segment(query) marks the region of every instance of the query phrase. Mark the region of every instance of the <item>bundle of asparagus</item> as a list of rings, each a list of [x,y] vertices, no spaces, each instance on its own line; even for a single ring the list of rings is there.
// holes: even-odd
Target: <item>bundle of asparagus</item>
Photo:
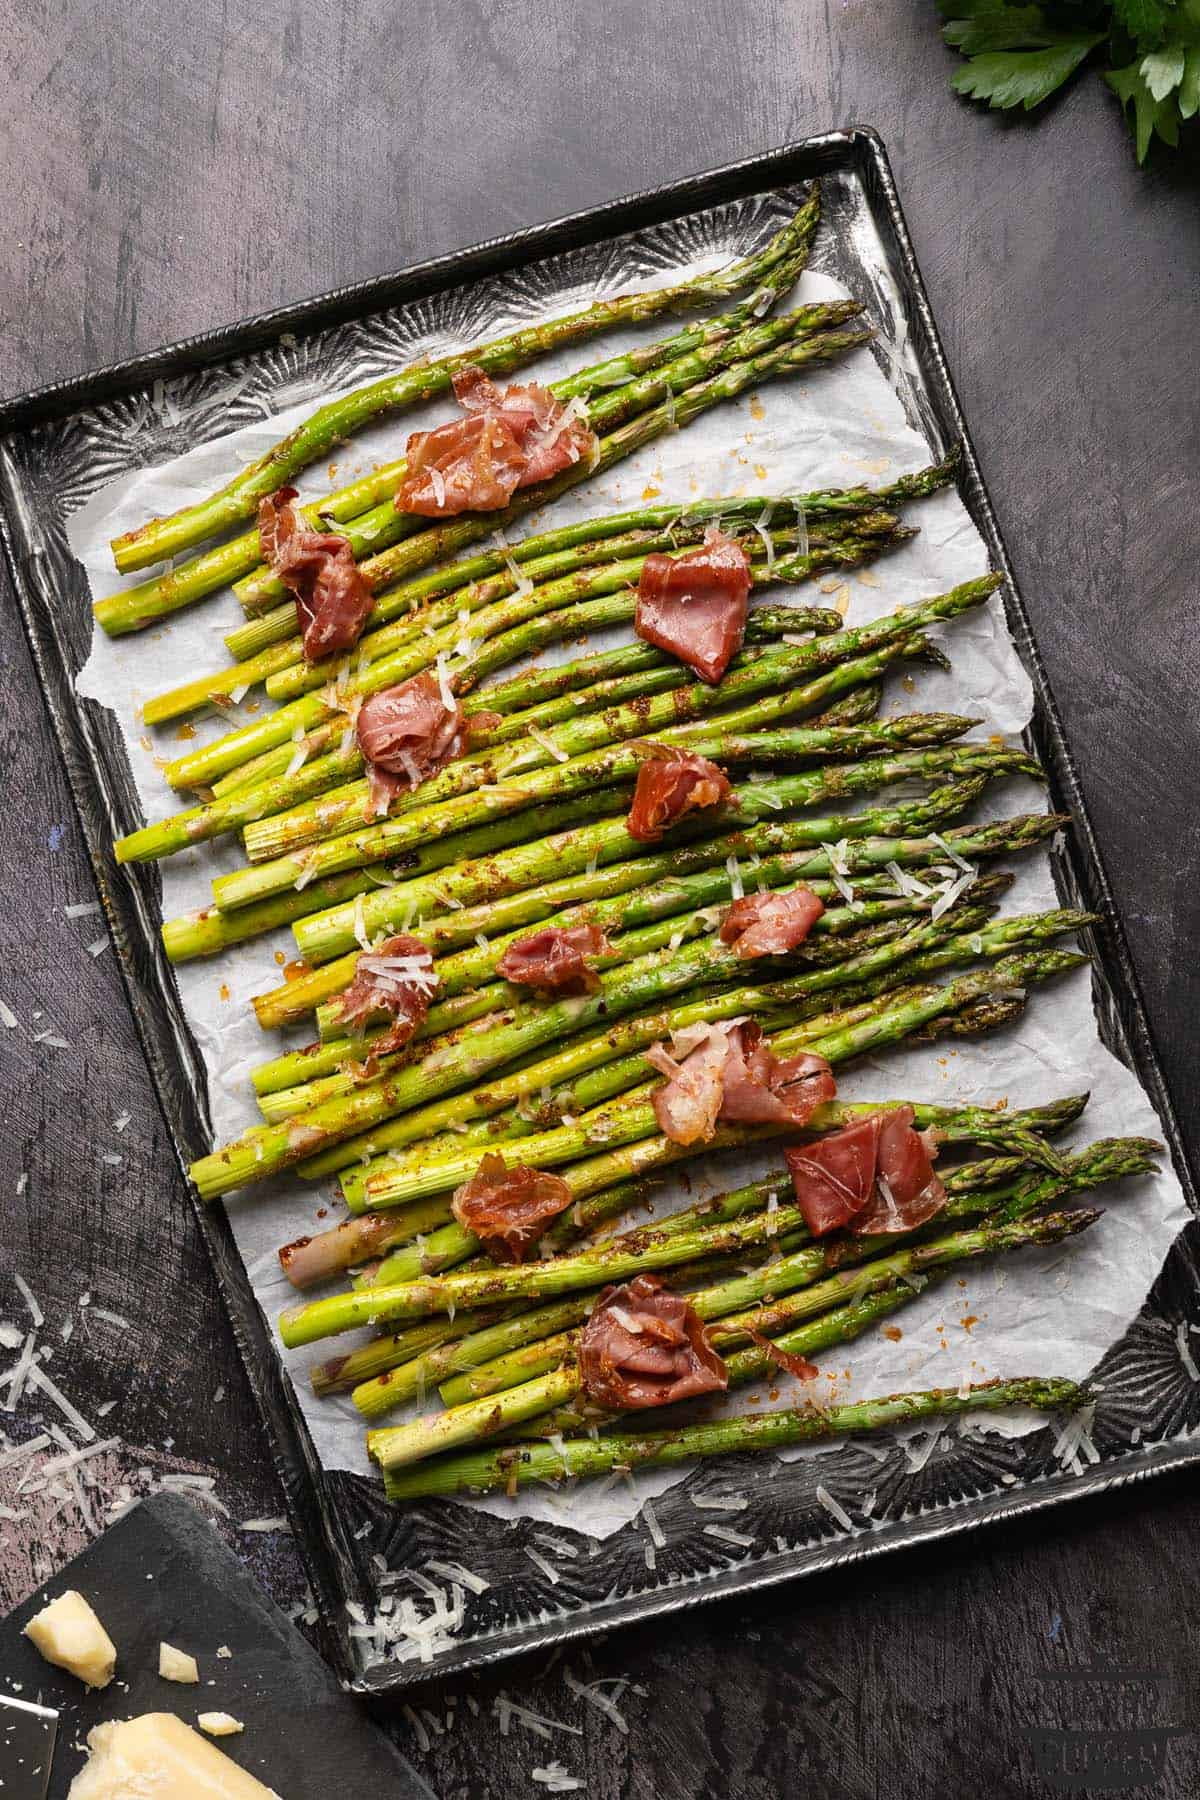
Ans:
[[[247,861],[213,880],[213,905],[163,926],[167,954],[181,964],[290,924],[303,963],[253,1002],[264,1031],[313,1021],[313,1043],[270,1056],[252,1074],[263,1122],[193,1164],[194,1185],[209,1200],[292,1170],[310,1181],[338,1175],[348,1217],[279,1251],[296,1288],[349,1281],[283,1315],[283,1343],[296,1347],[367,1325],[376,1335],[310,1371],[316,1393],[349,1392],[368,1421],[439,1386],[445,1410],[371,1431],[368,1446],[396,1500],[792,1442],[975,1406],[1079,1404],[1071,1383],[1030,1380],[673,1426],[632,1437],[592,1390],[583,1349],[610,1282],[650,1282],[684,1312],[721,1387],[739,1387],[859,1335],[964,1261],[1073,1237],[1100,1215],[1064,1199],[1154,1166],[1148,1140],[1105,1140],[1069,1155],[1051,1141],[1083,1111],[1084,1096],[1022,1112],[836,1097],[833,1071],[890,1045],[995,1032],[1019,1017],[1032,989],[1086,961],[1053,941],[1094,922],[1073,909],[996,917],[1010,872],[981,865],[1034,849],[1066,821],[1033,812],[976,825],[965,816],[992,782],[1040,774],[1023,747],[966,735],[983,720],[919,710],[881,716],[885,680],[906,663],[947,660],[926,634],[987,603],[1000,581],[990,575],[854,627],[823,605],[746,605],[747,593],[863,566],[913,537],[900,511],[954,479],[954,457],[883,487],[647,505],[506,541],[506,528],[658,438],[766,381],[834,359],[868,339],[852,300],[770,315],[805,265],[820,214],[817,191],[757,257],[673,289],[621,297],[436,362],[422,361],[322,408],[209,499],[113,542],[119,570],[142,569],[280,507],[289,480],[369,419],[446,391],[467,372],[502,373],[613,324],[745,295],[723,312],[541,389],[553,432],[580,427],[590,452],[477,509],[436,517],[403,509],[418,450],[288,517],[309,553],[363,601],[352,649],[314,659],[301,588],[249,530],[96,605],[106,631],[134,631],[233,582],[246,618],[225,640],[234,662],[152,698],[143,711],[152,727],[263,689],[266,711],[164,765],[168,784],[197,802],[118,841],[119,861],[147,862],[238,833]],[[689,1160],[792,1138],[791,1152],[893,1127],[977,1152],[941,1173],[934,1216],[897,1214],[886,1175],[874,1187],[896,1215],[883,1233],[820,1225],[784,1170],[637,1227],[627,1222]],[[720,1112],[691,1137],[672,1126],[659,1075],[667,1047],[687,1041],[753,1049],[761,1110]],[[492,1158],[555,1197],[531,1261],[506,1262],[463,1200]],[[373,704],[420,690],[454,746],[384,785],[363,721]],[[648,594],[687,582],[683,639],[732,605],[742,616],[718,667],[642,624]],[[806,911],[800,933],[746,954],[730,924],[747,903]],[[512,972],[540,939],[579,957],[579,983],[560,992]],[[545,668],[528,663],[541,649],[634,623],[637,637]],[[636,824],[649,768],[686,788],[661,829]],[[760,1072],[818,1068],[830,1087],[799,1113]]]

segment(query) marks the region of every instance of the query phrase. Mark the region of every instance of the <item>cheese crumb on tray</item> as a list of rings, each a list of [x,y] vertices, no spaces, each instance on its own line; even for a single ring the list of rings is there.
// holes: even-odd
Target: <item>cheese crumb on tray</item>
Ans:
[[[279,1796],[233,1762],[225,1754],[172,1713],[158,1713],[101,1724],[88,1733],[89,1761],[72,1782],[67,1800],[140,1800],[141,1796],[160,1795],[171,1800],[279,1800]]]
[[[47,1661],[66,1670],[93,1688],[105,1688],[114,1677],[117,1655],[116,1648],[88,1601],[76,1590],[66,1590],[27,1623],[23,1631]]]
[[[160,1643],[158,1671],[160,1678],[178,1683],[189,1684],[197,1684],[200,1678],[197,1661],[195,1657],[165,1642]]]
[[[217,1737],[239,1734],[244,1731],[244,1724],[223,1711],[210,1711],[198,1715],[197,1723],[200,1729],[210,1736]]]

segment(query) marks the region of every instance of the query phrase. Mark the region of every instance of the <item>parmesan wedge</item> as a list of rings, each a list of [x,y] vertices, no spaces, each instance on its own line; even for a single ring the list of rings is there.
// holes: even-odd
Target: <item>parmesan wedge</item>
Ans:
[[[118,1652],[88,1601],[76,1590],[67,1590],[31,1619],[24,1632],[47,1661],[68,1671],[93,1688],[105,1688],[113,1678]]]
[[[246,1772],[172,1713],[156,1713],[98,1725],[88,1735],[89,1761],[73,1781],[67,1800],[136,1800],[142,1796],[163,1794],[173,1800],[279,1800],[279,1796]]]

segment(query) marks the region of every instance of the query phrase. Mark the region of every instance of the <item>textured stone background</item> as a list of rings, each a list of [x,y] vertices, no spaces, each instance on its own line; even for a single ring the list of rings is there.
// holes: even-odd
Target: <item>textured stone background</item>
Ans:
[[[140,0],[0,3],[0,162],[6,173],[6,246],[0,265],[0,390],[11,394],[297,298],[842,123],[873,123],[886,137],[947,350],[1075,749],[1186,1133],[1200,1149],[1191,1078],[1197,924],[1195,773],[1200,757],[1195,571],[1200,544],[1196,356],[1200,255],[1196,164],[1179,157],[1138,172],[1111,96],[1089,79],[1035,122],[994,118],[956,102],[929,0],[610,0],[602,8],[560,0],[281,0],[196,0],[184,10]],[[930,1792],[1039,1796],[1030,1730],[1064,1720],[1037,1676],[1047,1665],[1099,1661],[1170,1671],[1158,1722],[1200,1722],[1200,1606],[1190,1574],[1200,1508],[1184,1486],[1159,1485],[1040,1522],[617,1637],[569,1661],[577,1676],[626,1675],[627,1737],[566,1688],[562,1667],[508,1667],[500,1681],[455,1684],[457,1724],[445,1730],[447,1693],[417,1695],[443,1726],[426,1753],[403,1718],[397,1733],[446,1799],[542,1793],[528,1773],[556,1756],[596,1797],[903,1800]],[[63,904],[92,898],[92,883],[10,595],[0,618],[0,764],[5,774],[0,994],[32,1029],[0,1033],[0,1315],[18,1315],[10,1269],[32,1282],[52,1326],[78,1321],[51,1367],[83,1405],[118,1399],[109,1422],[128,1447],[96,1465],[107,1493],[147,1468],[206,1471],[236,1520],[281,1510],[260,1431],[147,1082],[114,960],[85,954],[96,921],[63,919]],[[82,1525],[13,1530],[0,1518],[0,1604],[14,1602],[82,1542]],[[302,1598],[300,1565],[286,1537],[240,1536],[260,1580],[286,1605]],[[584,1735],[501,1735],[492,1704],[501,1684]],[[1200,1746],[1182,1735],[1147,1792],[1183,1800],[1200,1786]],[[81,1321],[80,1293],[130,1322]],[[31,1043],[44,1030],[70,1047]]]

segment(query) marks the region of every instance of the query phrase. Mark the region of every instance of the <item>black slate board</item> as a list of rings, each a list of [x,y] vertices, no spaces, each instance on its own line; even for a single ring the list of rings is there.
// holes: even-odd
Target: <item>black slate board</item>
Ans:
[[[56,1708],[62,1714],[49,1800],[62,1800],[84,1759],[87,1731],[102,1721],[154,1711],[173,1711],[192,1724],[200,1711],[225,1710],[245,1723],[244,1734],[219,1740],[219,1747],[286,1800],[315,1800],[342,1791],[399,1800],[434,1800],[432,1792],[382,1735],[288,1619],[256,1588],[204,1515],[180,1497],[162,1493],[140,1504],[0,1624],[0,1691]],[[75,1678],[47,1664],[22,1633],[25,1624],[46,1602],[71,1587],[89,1599],[118,1649],[117,1675],[108,1688],[89,1694]],[[171,1684],[157,1675],[159,1645],[162,1639],[198,1657],[200,1686]],[[230,1658],[217,1658],[218,1646],[229,1646]]]

